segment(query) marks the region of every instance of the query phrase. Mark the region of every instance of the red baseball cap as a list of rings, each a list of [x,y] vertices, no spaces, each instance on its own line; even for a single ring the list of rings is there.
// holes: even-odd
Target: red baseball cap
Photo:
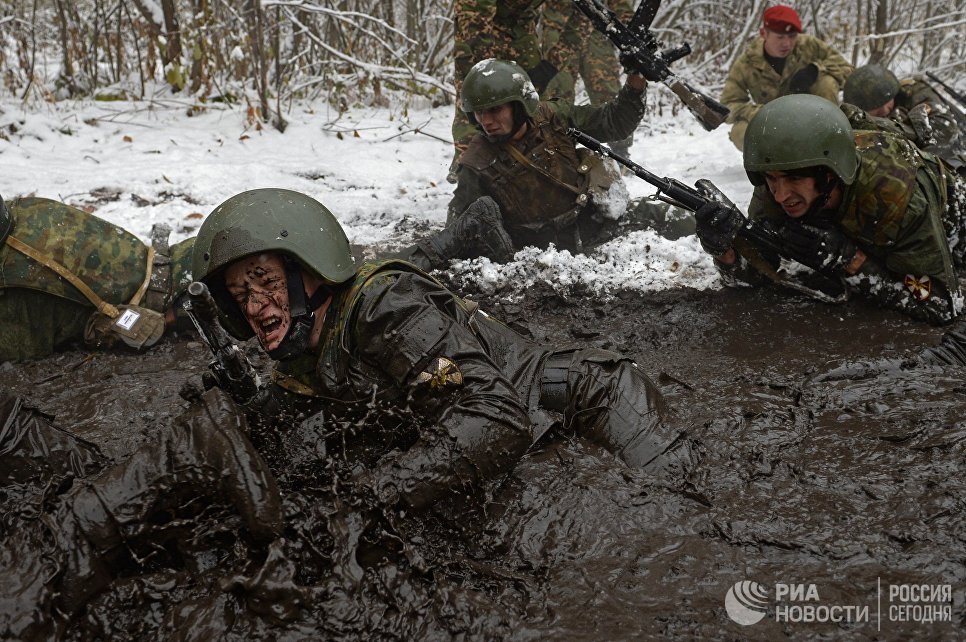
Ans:
[[[763,16],[764,28],[774,32],[783,33],[789,33],[791,32],[802,33],[802,27],[800,18],[796,11],[791,7],[783,5],[775,5],[765,10]]]

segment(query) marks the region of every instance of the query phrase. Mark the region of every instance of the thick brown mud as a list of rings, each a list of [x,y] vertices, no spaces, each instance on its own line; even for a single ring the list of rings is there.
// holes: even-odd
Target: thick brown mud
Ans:
[[[955,639],[966,623],[966,388],[963,368],[896,370],[865,379],[815,382],[811,378],[839,360],[900,356],[937,342],[941,331],[859,303],[833,308],[766,291],[627,293],[608,302],[561,296],[538,286],[521,301],[482,300],[486,310],[539,341],[587,345],[630,353],[662,385],[679,421],[697,442],[702,460],[685,478],[654,476],[629,469],[607,452],[567,434],[554,433],[537,444],[509,477],[479,496],[444,502],[424,515],[381,511],[343,480],[350,466],[322,438],[324,424],[253,434],[253,440],[277,478],[283,500],[285,535],[266,548],[241,534],[240,521],[223,510],[197,513],[161,551],[135,550],[115,581],[66,624],[64,639],[322,639],[327,638],[708,639]],[[0,367],[0,387],[23,397],[120,462],[188,406],[177,394],[185,378],[202,373],[207,359],[200,343],[185,337],[167,340],[144,356],[69,351],[44,360]],[[913,604],[889,599],[893,585],[950,585],[953,602],[915,604],[949,608],[951,622],[897,622],[895,618],[923,613],[893,608]],[[745,627],[733,621],[725,607],[727,590],[742,580],[758,582],[767,593],[765,618]],[[861,622],[775,621],[782,608],[790,619],[807,619],[808,607],[817,615],[867,613]],[[779,585],[805,584],[794,601]],[[23,501],[23,494],[7,492],[2,502]]]

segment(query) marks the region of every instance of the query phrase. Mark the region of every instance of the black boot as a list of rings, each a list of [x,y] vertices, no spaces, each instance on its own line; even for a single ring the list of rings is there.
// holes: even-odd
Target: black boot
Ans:
[[[233,505],[250,533],[257,539],[268,540],[278,536],[283,528],[281,502],[275,480],[245,435],[246,426],[244,416],[223,392],[215,388],[206,393],[202,400],[177,419],[172,427],[162,432],[160,442],[143,446],[126,462],[111,468],[95,480],[79,482],[55,513],[44,516],[44,521],[64,554],[59,605],[64,612],[72,613],[111,581],[110,563],[114,552],[127,542],[163,529],[154,518],[166,511],[173,511],[201,498]]]
[[[499,207],[491,197],[482,197],[475,201],[461,214],[440,231],[417,243],[418,252],[412,254],[422,254],[431,269],[445,267],[451,259],[466,259],[484,256],[501,263],[510,260],[514,253],[512,241],[503,226],[502,217]],[[424,267],[417,261],[418,267]]]

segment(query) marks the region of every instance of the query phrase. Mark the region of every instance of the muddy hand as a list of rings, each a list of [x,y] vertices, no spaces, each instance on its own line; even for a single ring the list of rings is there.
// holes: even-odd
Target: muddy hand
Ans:
[[[204,393],[201,405],[190,409],[177,420],[187,429],[187,439],[183,453],[187,463],[195,463],[210,475],[238,511],[246,527],[257,539],[270,540],[280,535],[283,528],[281,502],[276,482],[264,461],[254,448],[246,436],[248,429],[244,415],[225,392],[216,387]]]

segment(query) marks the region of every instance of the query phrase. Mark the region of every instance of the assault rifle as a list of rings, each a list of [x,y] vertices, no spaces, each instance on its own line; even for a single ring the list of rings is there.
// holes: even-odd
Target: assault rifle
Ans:
[[[961,106],[966,107],[966,96],[965,96],[954,89],[931,72],[926,72],[925,75],[929,78],[937,83],[957,101]]]
[[[642,0],[630,22],[626,25],[621,22],[617,15],[598,0],[573,0],[575,6],[590,19],[596,29],[608,38],[619,49],[621,62],[628,68],[640,73],[649,80],[662,82],[685,104],[706,130],[711,131],[723,123],[730,112],[728,108],[675,75],[670,69],[670,64],[692,52],[688,42],[678,47],[661,50],[661,44],[649,30],[662,0]]]
[[[233,399],[242,406],[252,406],[260,394],[260,378],[247,358],[233,341],[221,324],[218,317],[218,308],[208,288],[204,283],[196,281],[190,284],[187,291],[189,295],[183,306],[205,344],[210,348],[214,358],[209,364],[210,373],[214,378],[215,384],[228,392]]]
[[[628,169],[637,176],[658,189],[656,197],[663,201],[694,213],[704,205],[715,202],[734,207],[723,193],[709,181],[703,179],[696,182],[696,187],[691,187],[674,178],[660,177],[628,159],[613,152],[610,148],[591,136],[575,128],[568,128],[567,134],[592,151],[612,159]],[[832,303],[844,302],[848,297],[847,289],[840,294],[832,294],[811,287],[788,277],[785,273],[777,271],[768,260],[760,253],[759,248],[765,248],[781,256],[782,246],[778,228],[770,221],[747,221],[738,232],[732,248],[757,270],[776,283],[821,301]]]

